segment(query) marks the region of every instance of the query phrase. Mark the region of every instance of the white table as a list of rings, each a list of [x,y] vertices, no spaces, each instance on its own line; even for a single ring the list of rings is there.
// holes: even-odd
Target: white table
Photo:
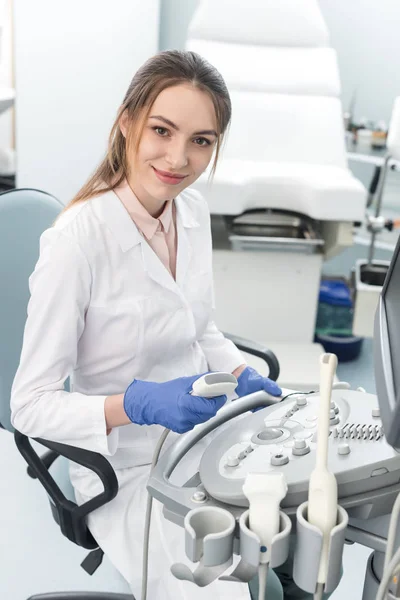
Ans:
[[[382,166],[385,158],[383,154],[376,155],[372,154],[365,153],[358,151],[348,151],[347,156],[348,160],[357,162],[370,164],[378,167]],[[396,170],[400,170],[400,162],[394,159],[390,159],[389,164],[390,167]],[[368,149],[365,151],[368,152]]]

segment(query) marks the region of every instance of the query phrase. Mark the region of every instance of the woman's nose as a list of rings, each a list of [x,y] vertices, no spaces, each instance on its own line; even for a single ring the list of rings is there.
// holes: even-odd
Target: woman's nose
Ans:
[[[166,156],[166,160],[171,167],[175,170],[181,169],[187,166],[188,162],[188,158],[187,153],[186,144],[180,142],[170,143]]]

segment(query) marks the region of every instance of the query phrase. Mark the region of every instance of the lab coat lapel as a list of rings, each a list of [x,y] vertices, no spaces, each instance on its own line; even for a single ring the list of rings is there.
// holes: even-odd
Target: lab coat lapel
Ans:
[[[172,276],[150,246],[145,239],[141,239],[141,245],[142,255],[144,267],[148,275],[155,281],[162,286],[172,291],[177,292],[177,286]]]
[[[189,232],[190,228],[200,227],[193,210],[180,194],[175,200],[176,215],[177,254],[176,282],[161,261],[140,233],[122,203],[114,192],[109,192],[99,199],[99,218],[106,223],[115,236],[124,252],[140,243],[144,269],[152,279],[162,286],[181,295],[180,285],[182,285],[192,257],[192,249]]]
[[[141,241],[144,266],[149,276],[158,283],[164,287],[180,295],[185,277],[189,268],[193,252],[190,236],[190,228],[200,227],[193,210],[185,199],[181,194],[175,199],[176,213],[177,256],[176,273],[176,282],[145,240]]]
[[[190,241],[188,230],[184,226],[181,216],[177,213],[177,241],[178,239],[177,249],[176,281],[179,286],[182,286],[184,280],[192,257],[192,247]]]
[[[175,200],[176,211],[177,215],[176,217],[177,239],[177,248],[176,282],[181,289],[190,265],[193,253],[193,248],[190,234],[192,229],[200,226],[193,208],[185,198],[183,192]]]

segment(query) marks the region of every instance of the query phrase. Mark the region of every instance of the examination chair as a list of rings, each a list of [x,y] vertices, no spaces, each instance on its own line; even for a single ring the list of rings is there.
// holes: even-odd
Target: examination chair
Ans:
[[[199,53],[220,71],[228,87],[232,103],[232,120],[211,187],[208,171],[193,184],[208,200],[214,223],[225,236],[225,245],[214,252],[215,289],[217,302],[216,319],[221,328],[267,344],[280,357],[282,386],[307,391],[319,383],[319,373],[316,367],[322,348],[313,344],[321,274],[324,261],[353,244],[353,222],[363,222],[367,193],[361,182],[354,177],[347,164],[339,72],[335,49],[330,45],[329,33],[317,0],[249,0],[245,2],[226,0],[200,0],[189,26],[185,48]],[[241,272],[241,286],[236,285],[237,272]],[[239,323],[235,324],[237,312],[243,312]],[[253,314],[263,314],[263,318],[255,320]],[[226,310],[227,298],[231,309]]]
[[[112,500],[118,492],[118,482],[114,471],[105,457],[97,453],[42,439],[34,440],[48,449],[44,454],[39,455],[28,437],[13,429],[10,419],[10,395],[12,383],[19,363],[29,294],[28,281],[38,259],[40,234],[52,224],[62,209],[62,205],[52,196],[39,190],[17,189],[0,194],[0,278],[2,289],[7,292],[0,295],[0,423],[2,428],[14,433],[15,441],[19,451],[27,463],[29,476],[40,481],[48,495],[53,516],[63,535],[76,544],[91,551],[81,565],[88,574],[93,574],[102,561],[103,554],[86,525],[86,517],[90,512]],[[98,475],[104,486],[103,492],[81,506],[77,506],[68,473],[68,459],[92,470]],[[116,571],[114,581],[110,582],[115,592],[57,592],[33,595],[28,600],[134,600],[128,585]],[[279,374],[279,364],[272,352],[262,346],[234,336],[228,336],[242,350],[266,361],[270,377],[276,380]],[[271,577],[268,599],[282,600],[282,592],[280,584],[276,577]]]
[[[266,223],[260,216],[265,209],[292,211],[317,220],[350,222],[363,216],[366,194],[364,187],[352,174],[347,165],[342,109],[340,97],[341,89],[336,53],[330,45],[329,33],[317,0],[249,0],[243,2],[200,0],[188,29],[186,49],[193,50],[211,62],[221,73],[228,87],[232,103],[232,121],[212,186],[207,186],[209,171],[193,184],[204,192],[209,202],[211,213],[236,217],[250,211],[259,211],[259,232]]]

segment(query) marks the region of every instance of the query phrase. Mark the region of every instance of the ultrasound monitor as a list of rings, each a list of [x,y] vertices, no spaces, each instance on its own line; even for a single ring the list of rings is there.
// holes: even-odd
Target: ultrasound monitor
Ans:
[[[374,360],[376,389],[385,436],[389,444],[396,449],[400,449],[400,237],[399,237],[381,293],[375,318],[374,339]]]

